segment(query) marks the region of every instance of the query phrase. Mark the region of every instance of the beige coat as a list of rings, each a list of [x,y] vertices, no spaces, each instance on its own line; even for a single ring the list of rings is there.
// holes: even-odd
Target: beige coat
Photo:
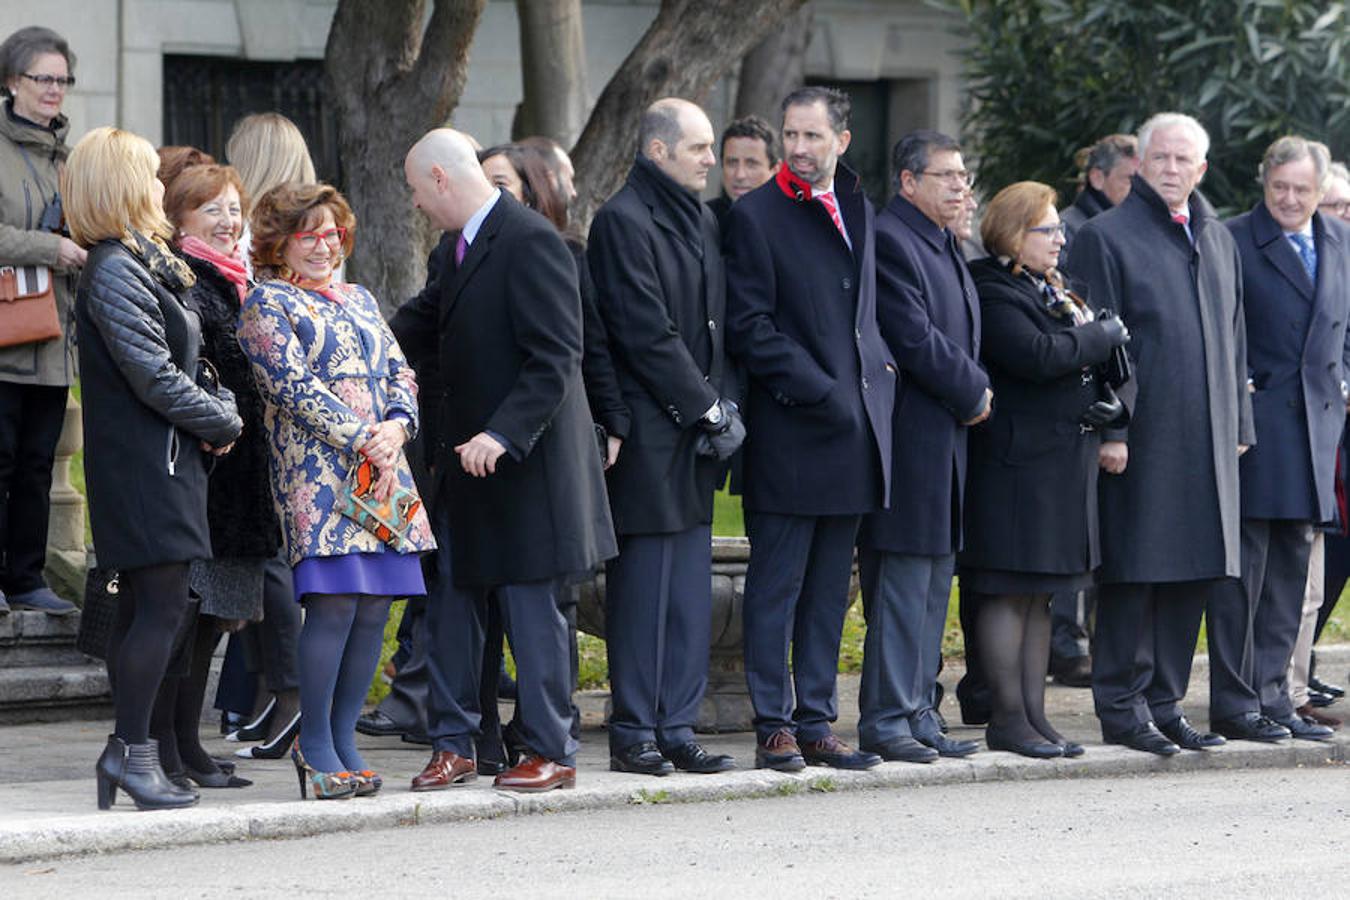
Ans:
[[[64,140],[70,126],[64,116],[56,118],[53,129],[39,129],[14,120],[8,100],[0,110],[0,265],[44,265],[52,268],[59,317],[64,334],[61,338],[9,347],[0,347],[0,381],[65,387],[73,382],[77,373],[74,348],[73,299],[78,270],[57,269],[59,237],[53,233],[35,230],[43,209],[55,192],[68,150]],[[29,168],[20,149],[22,145],[38,177]]]

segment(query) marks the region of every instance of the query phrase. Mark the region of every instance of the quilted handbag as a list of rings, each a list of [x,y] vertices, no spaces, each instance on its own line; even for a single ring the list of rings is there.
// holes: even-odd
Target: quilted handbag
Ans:
[[[83,605],[75,645],[78,650],[88,656],[106,660],[108,646],[117,616],[119,600],[119,574],[114,570],[95,567],[88,570]]]
[[[343,514],[396,550],[412,549],[408,531],[422,501],[414,492],[395,485],[389,498],[383,501],[376,500],[373,493],[374,484],[378,477],[378,470],[368,459],[364,459],[353,468],[345,487],[341,500]]]

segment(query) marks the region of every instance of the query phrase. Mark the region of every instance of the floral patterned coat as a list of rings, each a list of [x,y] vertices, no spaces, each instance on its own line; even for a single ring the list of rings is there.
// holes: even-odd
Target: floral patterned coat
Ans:
[[[270,449],[273,494],[282,523],[287,556],[293,565],[308,557],[333,556],[388,549],[380,540],[343,515],[339,498],[370,426],[401,413],[416,427],[418,419],[415,376],[384,320],[372,295],[358,284],[334,284],[331,297],[277,280],[258,283],[245,300],[238,327],[239,343],[251,363],[265,405],[264,424]],[[424,509],[418,511],[413,523],[410,553],[436,548]],[[403,488],[415,490],[406,457],[400,457],[398,480]]]

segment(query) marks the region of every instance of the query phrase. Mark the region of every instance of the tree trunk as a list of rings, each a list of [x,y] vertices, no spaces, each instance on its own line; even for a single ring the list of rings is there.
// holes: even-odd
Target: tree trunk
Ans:
[[[581,132],[589,99],[586,82],[586,63],[581,0],[517,0],[524,99],[518,108],[512,130],[513,140],[533,135],[549,136],[564,147],[571,147]]]
[[[812,7],[804,7],[785,21],[779,29],[766,37],[746,55],[742,63],[734,112],[737,118],[753,114],[762,117],[776,128],[781,119],[780,105],[783,98],[804,84],[806,53],[810,41],[813,12]]]
[[[697,101],[764,35],[802,7],[806,0],[662,0],[656,19],[604,89],[573,152],[579,195],[572,210],[576,222],[585,230],[596,209],[622,184],[634,156],[640,115],[648,105],[664,96],[678,96]]]
[[[377,4],[360,0],[340,0],[328,35],[325,64],[329,90],[337,111],[339,148],[348,191],[346,195],[358,218],[357,249],[347,265],[347,278],[370,289],[387,315],[422,288],[431,235],[424,219],[413,211],[401,164],[407,151],[426,131],[444,124],[460,98],[466,79],[469,47],[487,0],[437,0],[424,32],[426,0],[383,0]]]

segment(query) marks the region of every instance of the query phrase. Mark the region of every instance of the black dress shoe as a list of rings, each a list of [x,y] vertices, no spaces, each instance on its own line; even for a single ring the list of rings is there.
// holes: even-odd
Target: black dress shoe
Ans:
[[[963,758],[980,750],[978,741],[952,739],[940,733],[932,736],[914,736],[919,742],[937,751],[939,756],[949,758]]]
[[[1334,729],[1295,715],[1288,718],[1275,719],[1271,720],[1288,730],[1294,739],[1321,741],[1330,740],[1334,734]]]
[[[1056,660],[1052,664],[1053,680],[1060,685],[1077,688],[1088,688],[1092,686],[1091,659],[1088,655]]]
[[[882,762],[881,757],[873,753],[854,749],[833,734],[829,734],[820,740],[799,742],[802,757],[808,765],[827,766],[834,768],[852,770],[863,770],[872,768]]]
[[[423,746],[431,746],[433,742],[429,735],[424,732],[406,732],[401,735],[401,742]]]
[[[728,754],[710,754],[702,745],[695,741],[690,742],[667,749],[662,753],[677,769],[695,774],[712,774],[728,771],[736,768],[735,759]]]
[[[1103,730],[1104,743],[1122,745],[1138,751],[1151,753],[1162,756],[1171,756],[1180,753],[1181,748],[1158,730],[1151,721],[1126,732],[1110,732]]]
[[[1221,746],[1227,743],[1223,736],[1212,733],[1203,733],[1193,727],[1185,717],[1181,716],[1171,722],[1158,724],[1158,728],[1165,736],[1184,749],[1199,751]]]
[[[862,750],[879,755],[884,761],[898,761],[916,763],[932,763],[940,757],[938,751],[908,736],[902,736],[878,743],[863,745]]]
[[[359,716],[355,728],[360,733],[371,736],[400,736],[411,730],[398,723],[381,710],[377,709]]]
[[[1323,708],[1331,705],[1336,701],[1336,697],[1328,693],[1316,690],[1310,687],[1308,693],[1308,703],[1314,707]]]
[[[1085,749],[1083,745],[1079,743],[1071,741],[1066,741],[1059,745],[1062,749],[1062,756],[1066,758],[1076,758],[1085,755]]]
[[[986,732],[986,744],[990,750],[1006,751],[1030,758],[1043,759],[1057,758],[1064,755],[1064,747],[1057,743],[1047,741],[1042,738],[1031,740],[1019,740],[1004,736],[996,728],[990,727]]]
[[[1211,728],[1217,733],[1229,739],[1245,740],[1270,743],[1281,741],[1292,737],[1289,729],[1258,713],[1248,712],[1238,716],[1212,721]]]
[[[673,764],[663,756],[655,743],[650,741],[642,741],[611,752],[610,769],[614,771],[655,776],[666,776],[675,770]]]
[[[1335,684],[1324,682],[1319,678],[1315,676],[1309,678],[1308,683],[1308,689],[1325,694],[1337,699],[1344,697],[1346,693],[1345,688]]]

